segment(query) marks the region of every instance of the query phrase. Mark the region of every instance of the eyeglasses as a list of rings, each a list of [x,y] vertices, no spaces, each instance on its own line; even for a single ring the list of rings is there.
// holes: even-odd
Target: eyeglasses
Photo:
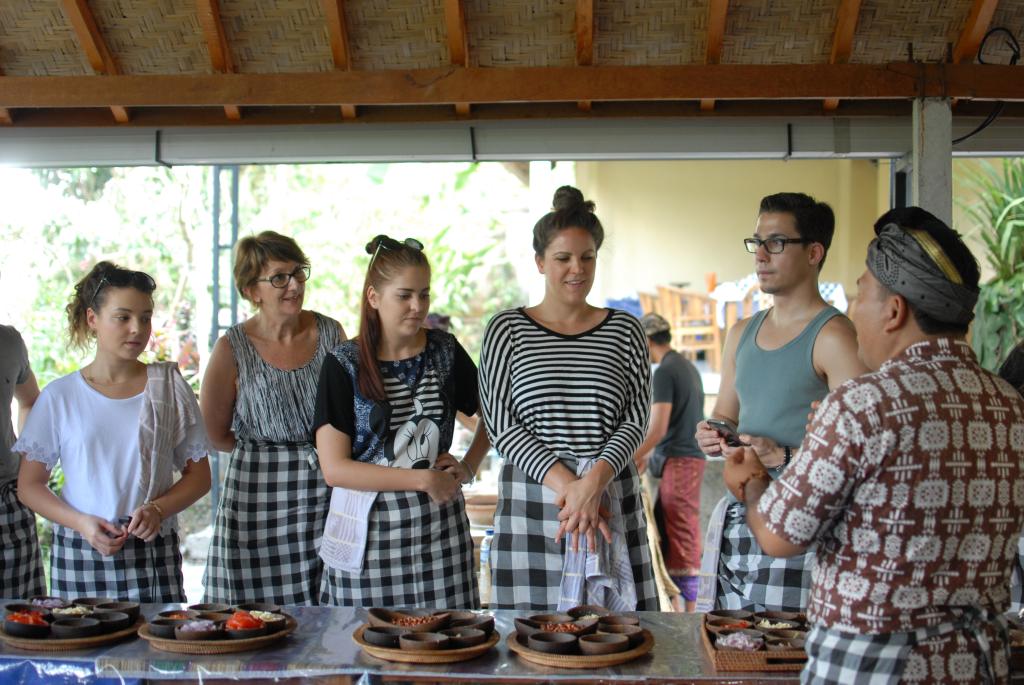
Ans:
[[[266,278],[259,278],[254,280],[257,282],[269,282],[272,287],[280,289],[286,288],[291,279],[295,279],[297,283],[303,283],[307,281],[311,272],[311,267],[307,265],[298,267],[290,273],[278,273]]]
[[[413,238],[406,238],[401,242],[382,234],[377,236],[373,239],[377,244],[370,261],[370,267],[373,264],[382,248],[393,251],[399,250],[404,246],[417,251],[422,251],[424,246],[421,242]]]
[[[106,270],[96,287],[90,301],[93,309],[97,310],[97,299],[104,286],[109,285],[119,288],[132,287],[146,294],[150,294],[156,289],[156,284],[153,278],[144,272],[117,268]]]
[[[755,253],[763,245],[769,254],[779,254],[783,252],[787,244],[806,244],[814,241],[802,238],[793,238],[771,237],[764,239],[754,238],[748,238],[743,240],[746,250],[750,253]]]

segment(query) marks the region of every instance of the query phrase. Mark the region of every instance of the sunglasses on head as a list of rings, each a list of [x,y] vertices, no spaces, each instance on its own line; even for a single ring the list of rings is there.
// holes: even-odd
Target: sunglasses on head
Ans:
[[[131,287],[148,295],[155,290],[156,284],[153,278],[144,272],[118,268],[114,268],[104,272],[95,289],[91,299],[91,305],[94,311],[97,307],[97,299],[103,288],[108,285],[119,288]]]
[[[371,266],[376,259],[382,248],[391,251],[399,250],[405,247],[418,251],[422,251],[424,247],[421,242],[413,238],[406,238],[401,242],[382,234],[375,237],[372,242],[376,242],[376,246],[370,261]]]

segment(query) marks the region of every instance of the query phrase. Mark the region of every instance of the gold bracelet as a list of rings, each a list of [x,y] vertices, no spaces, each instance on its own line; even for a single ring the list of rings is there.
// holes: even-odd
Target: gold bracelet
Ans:
[[[147,501],[143,506],[145,507],[150,506],[154,508],[157,512],[161,520],[161,521],[165,519],[165,515],[163,510],[161,506],[154,501]]]

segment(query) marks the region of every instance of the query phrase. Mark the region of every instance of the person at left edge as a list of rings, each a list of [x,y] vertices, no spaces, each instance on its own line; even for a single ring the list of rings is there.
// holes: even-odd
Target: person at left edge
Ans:
[[[145,602],[185,602],[176,515],[202,497],[211,487],[206,432],[195,396],[173,362],[143,363],[138,360],[151,336],[155,281],[146,273],[124,269],[106,261],[98,263],[77,285],[67,309],[71,342],[83,348],[95,337],[96,355],[86,366],[45,386],[12,450],[23,456],[18,483],[19,498],[30,508],[55,523],[51,562],[51,594],[63,597],[102,596]],[[66,481],[59,497],[48,488],[49,473],[59,461]],[[175,483],[173,471],[182,472]]]
[[[359,337],[339,346],[325,359],[318,386],[314,427],[317,448],[326,481],[334,487],[321,552],[325,567],[320,603],[351,606],[402,606],[474,609],[480,604],[473,568],[473,544],[460,486],[471,479],[490,445],[481,421],[463,461],[456,461],[449,453],[457,410],[472,416],[478,409],[477,371],[471,359],[452,334],[422,327],[429,310],[431,269],[419,241],[411,238],[401,242],[380,234],[365,246],[371,257],[361,297]]]

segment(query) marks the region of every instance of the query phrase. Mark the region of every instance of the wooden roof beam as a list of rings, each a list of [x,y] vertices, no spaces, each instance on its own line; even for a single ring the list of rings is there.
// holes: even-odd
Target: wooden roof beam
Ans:
[[[328,31],[334,65],[337,70],[347,71],[351,69],[351,61],[350,44],[344,8],[344,0],[321,0],[322,7]],[[357,117],[357,106],[350,104],[341,104],[340,108],[343,120],[351,120]]]
[[[595,25],[594,0],[577,0],[575,18],[576,52],[576,65],[581,66],[592,66],[594,61],[594,43]],[[584,100],[577,103],[578,108],[583,111],[591,111],[592,104],[590,100]]]
[[[953,50],[952,59],[952,64],[958,64],[965,60],[970,62],[974,60],[982,40],[990,25],[998,4],[998,0],[974,0],[968,19]]]
[[[834,33],[830,58],[830,64],[847,64],[851,55],[853,43],[861,5],[861,0],[841,0],[837,15],[836,25]],[[824,106],[824,111],[835,111],[840,103],[838,98],[825,99]]]
[[[218,0],[195,0],[198,18],[202,27],[208,50],[212,67],[220,73],[235,73],[236,69],[223,27],[223,23],[220,14]],[[224,105],[224,111],[227,118],[233,121],[241,120],[241,108],[235,105]]]
[[[447,40],[451,65],[464,68],[469,66],[469,58],[468,35],[466,27],[464,0],[444,0],[444,10]],[[455,107],[456,115],[460,117],[468,117],[471,112],[471,104],[467,102],[456,102]]]
[[[108,48],[95,20],[94,16],[86,0],[64,0],[65,13],[92,68],[98,74],[113,76],[120,73],[112,54]],[[125,107],[111,104],[110,109],[117,123],[127,123],[130,119],[129,113]]]
[[[0,107],[0,125],[13,125],[13,116],[11,112],[6,108]],[[0,77],[2,77],[3,73],[0,69]],[[1,79],[0,83],[2,83]]]
[[[707,19],[707,29],[705,59],[705,65],[716,65],[720,63],[725,31],[728,6],[728,0],[709,0]],[[715,105],[714,99],[701,99],[700,105],[701,111],[712,111]]]

